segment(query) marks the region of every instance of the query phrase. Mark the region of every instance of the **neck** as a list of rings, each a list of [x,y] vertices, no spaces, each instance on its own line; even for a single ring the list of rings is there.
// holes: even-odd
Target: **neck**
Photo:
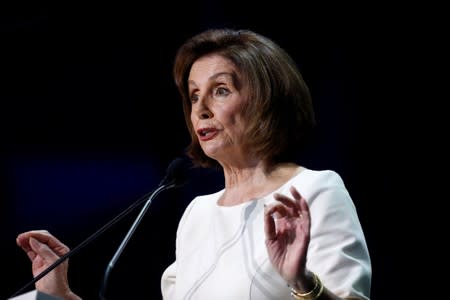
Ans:
[[[283,163],[268,167],[260,164],[252,167],[240,168],[224,168],[225,182],[225,190],[222,196],[219,200],[219,205],[226,206],[231,206],[240,204],[249,201],[260,198],[272,192],[280,187],[299,172],[301,168],[297,164],[291,163]]]

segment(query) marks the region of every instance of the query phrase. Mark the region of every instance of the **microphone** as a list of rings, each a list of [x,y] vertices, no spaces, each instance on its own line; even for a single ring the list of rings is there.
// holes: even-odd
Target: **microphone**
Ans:
[[[105,297],[106,289],[110,273],[128,243],[134,232],[140,223],[143,217],[150,206],[154,198],[162,191],[170,188],[179,186],[185,183],[187,178],[186,175],[186,168],[187,161],[181,158],[177,158],[170,164],[167,170],[166,175],[161,181],[158,188],[152,193],[148,199],[133,223],[126,235],[117,249],[114,255],[108,264],[105,271],[102,283],[99,294],[99,298],[103,300],[107,299]]]
[[[13,294],[10,298],[15,297],[22,293],[51,271],[91,242],[108,229],[144,202],[146,203],[133,224],[129,231],[113,258],[108,265],[104,278],[101,290],[101,296],[104,293],[108,277],[110,272],[127,243],[137,226],[153,200],[160,192],[167,189],[179,187],[183,185],[188,181],[187,170],[191,165],[189,161],[186,158],[176,157],[169,165],[166,171],[166,175],[161,181],[155,190],[144,195],[114,218],[107,223],[77,246],[70,251],[60,257],[43,271],[37,275],[29,282]]]
[[[187,158],[177,157],[170,163],[166,171],[166,174],[159,184],[159,186],[166,185],[175,185],[171,187],[179,187],[183,185],[187,182],[187,170],[193,167],[191,163]]]

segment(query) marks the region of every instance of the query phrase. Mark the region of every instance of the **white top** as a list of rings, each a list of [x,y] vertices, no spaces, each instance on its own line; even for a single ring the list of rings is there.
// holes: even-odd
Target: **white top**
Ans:
[[[311,216],[311,237],[308,252],[307,268],[317,274],[326,287],[340,297],[357,296],[363,299],[369,299],[371,282],[371,262],[365,239],[354,204],[340,176],[334,171],[317,171],[302,169],[304,170],[289,180],[282,187],[262,198],[231,207],[219,206],[217,202],[223,191],[197,197],[189,204],[180,220],[176,240],[176,261],[169,266],[162,275],[161,284],[163,299],[168,300],[192,299],[199,300],[213,299],[218,300],[242,300],[246,299],[259,300],[292,299],[287,284],[272,266],[269,260],[265,244],[264,221],[264,205],[275,201],[272,196],[275,191],[290,196],[289,187],[293,185],[308,202]]]

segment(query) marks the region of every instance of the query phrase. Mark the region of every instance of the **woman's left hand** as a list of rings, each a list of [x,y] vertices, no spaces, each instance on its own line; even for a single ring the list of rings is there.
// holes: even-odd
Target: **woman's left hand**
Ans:
[[[290,187],[290,191],[293,198],[278,193],[273,196],[279,202],[266,206],[265,213],[265,227],[266,245],[270,260],[281,276],[286,280],[288,284],[295,284],[299,278],[303,278],[307,276],[306,263],[307,251],[310,240],[310,215],[308,206],[306,201],[294,187]]]

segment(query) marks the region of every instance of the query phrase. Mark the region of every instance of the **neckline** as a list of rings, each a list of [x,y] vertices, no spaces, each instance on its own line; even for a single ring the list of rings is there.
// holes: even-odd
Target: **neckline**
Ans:
[[[275,193],[278,192],[291,182],[296,178],[302,174],[308,169],[302,166],[299,166],[297,171],[289,179],[274,190],[260,197],[251,199],[247,201],[233,205],[219,205],[218,201],[222,195],[225,191],[225,189],[222,189],[219,194],[218,197],[215,202],[215,206],[220,209],[228,209],[245,207],[254,201],[265,200]]]

